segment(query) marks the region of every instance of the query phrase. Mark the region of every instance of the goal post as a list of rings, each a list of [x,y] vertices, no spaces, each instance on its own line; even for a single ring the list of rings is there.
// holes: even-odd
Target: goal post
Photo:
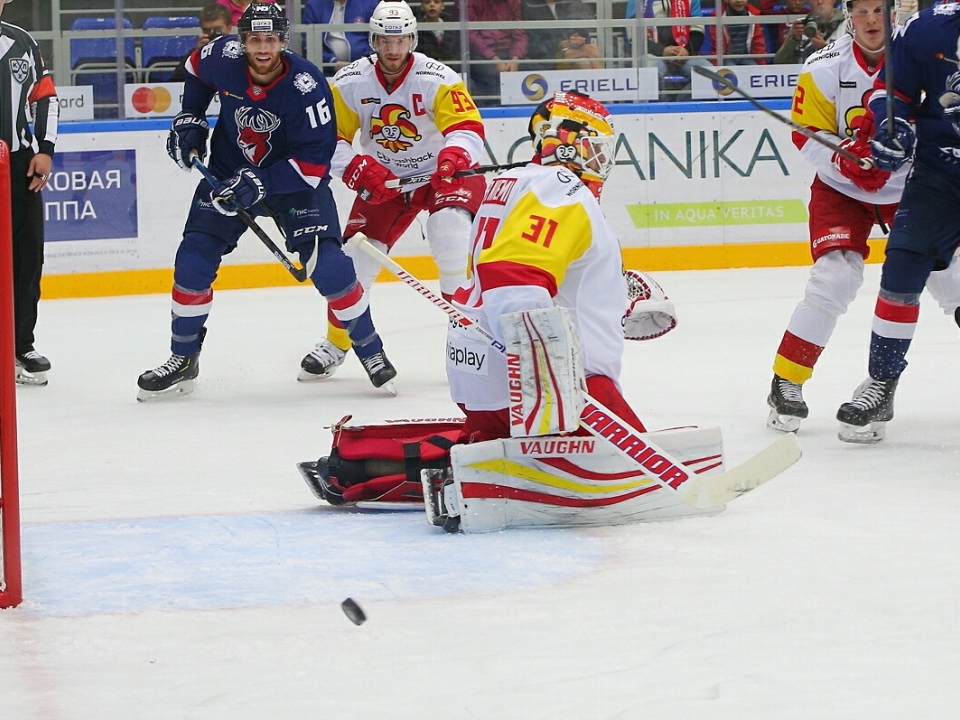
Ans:
[[[10,158],[9,146],[0,140],[0,608],[14,607],[22,602],[22,586],[16,408],[14,314]]]

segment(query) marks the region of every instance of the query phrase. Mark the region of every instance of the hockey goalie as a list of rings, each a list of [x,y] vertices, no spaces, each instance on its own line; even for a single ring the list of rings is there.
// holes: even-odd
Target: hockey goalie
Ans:
[[[600,210],[599,193],[613,164],[615,136],[608,111],[598,102],[577,93],[559,93],[536,108],[528,126],[536,155],[528,165],[502,174],[491,182],[474,224],[467,282],[453,298],[459,319],[447,329],[446,368],[452,396],[465,418],[351,427],[344,420],[334,428],[334,450],[316,463],[301,463],[301,471],[316,495],[332,503],[424,501],[428,521],[449,531],[484,532],[513,527],[603,525],[716,513],[723,509],[722,503],[753,486],[732,487],[727,494],[704,498],[685,492],[692,478],[723,472],[723,451],[719,428],[682,428],[650,433],[622,396],[619,383],[624,340],[659,337],[677,325],[671,302],[651,277],[635,271],[623,272],[619,242]]]

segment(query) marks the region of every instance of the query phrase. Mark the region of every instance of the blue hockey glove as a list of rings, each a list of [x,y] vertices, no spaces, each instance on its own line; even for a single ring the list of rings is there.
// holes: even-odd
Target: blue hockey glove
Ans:
[[[169,156],[184,170],[189,172],[192,168],[191,161],[191,155],[195,153],[202,163],[207,156],[207,143],[209,132],[209,126],[206,120],[187,112],[181,112],[174,119],[167,140],[166,148]]]
[[[952,123],[956,126],[960,127],[960,94],[951,90],[948,90],[941,94],[938,99],[939,103],[943,109],[943,116],[945,120]]]
[[[883,120],[878,125],[875,135],[870,141],[871,150],[876,167],[882,170],[893,172],[899,169],[912,157],[915,143],[915,133],[909,123],[901,117],[895,116],[892,131],[887,118]]]
[[[236,206],[246,209],[251,207],[264,199],[266,192],[264,183],[253,169],[245,167],[237,171],[234,176],[225,180],[212,191],[210,195],[212,203],[217,210],[223,214],[229,216],[236,215]]]

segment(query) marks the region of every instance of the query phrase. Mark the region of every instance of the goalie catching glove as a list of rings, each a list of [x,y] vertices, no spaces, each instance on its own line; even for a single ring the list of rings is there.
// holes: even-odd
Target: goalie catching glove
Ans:
[[[565,308],[551,307],[534,310],[504,314],[500,319],[507,350],[507,366],[510,406],[509,410],[511,437],[538,436],[574,432],[579,426],[580,415],[585,403],[584,390],[586,385],[580,337]]]
[[[210,195],[213,206],[221,213],[230,216],[236,215],[236,207],[247,209],[255,205],[264,199],[266,195],[265,183],[252,168],[244,167],[237,171],[235,175],[224,181],[213,190]]]
[[[209,134],[209,126],[206,120],[187,112],[181,112],[174,119],[167,140],[166,149],[169,156],[184,170],[189,172],[192,168],[192,156],[196,155],[201,162],[205,160],[207,153],[207,142]]]
[[[624,272],[628,291],[628,306],[623,319],[624,337],[629,340],[647,340],[660,337],[677,327],[677,319],[673,302],[669,300],[662,288],[652,277],[640,271],[631,269]]]
[[[371,155],[356,155],[346,168],[342,179],[346,186],[357,193],[361,200],[373,204],[380,204],[399,196],[402,192],[397,188],[388,188],[385,183],[391,180],[397,180],[396,175],[379,163]]]

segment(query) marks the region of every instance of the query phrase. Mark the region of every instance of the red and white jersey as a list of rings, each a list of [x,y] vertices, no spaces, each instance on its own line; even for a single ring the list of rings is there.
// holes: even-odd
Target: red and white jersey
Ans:
[[[624,344],[622,322],[627,299],[620,244],[600,208],[599,202],[575,174],[563,167],[532,164],[505,173],[488,183],[485,199],[473,223],[472,248],[467,271],[468,283],[455,295],[455,303],[503,342],[500,318],[503,314],[540,308],[553,304],[567,308],[582,340],[585,375],[602,375],[618,381]],[[504,356],[453,322],[448,333],[447,370],[453,400],[471,410],[496,410],[508,407],[508,386]]]
[[[853,137],[867,114],[867,101],[872,92],[875,79],[882,63],[870,71],[860,48],[849,34],[844,35],[811,56],[804,64],[794,93],[791,116],[793,121],[809,128],[835,144]],[[833,150],[794,131],[793,141],[824,183],[847,196],[872,204],[884,204],[897,203],[902,195],[906,177],[912,164],[908,163],[892,175],[883,188],[873,193],[863,190],[841,174],[833,162]]]
[[[332,81],[338,136],[338,143],[332,166],[333,174],[339,177],[356,154],[352,144],[356,138],[361,153],[370,155],[400,178],[431,173],[436,170],[438,152],[446,146],[463,148],[476,164],[483,153],[484,133],[481,116],[461,77],[446,65],[419,53],[412,53],[406,69],[389,92],[373,55],[358,60],[340,70]]]

